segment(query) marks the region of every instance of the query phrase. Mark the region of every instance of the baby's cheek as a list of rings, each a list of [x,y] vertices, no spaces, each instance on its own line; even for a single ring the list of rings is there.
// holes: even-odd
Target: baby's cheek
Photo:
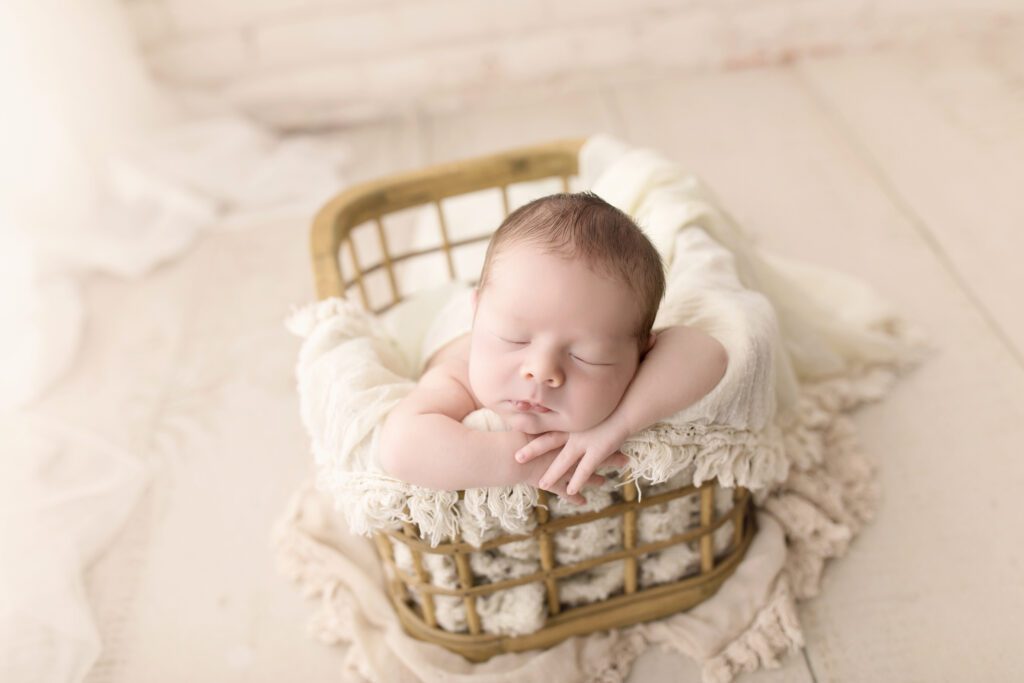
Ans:
[[[505,381],[495,367],[493,361],[482,358],[475,363],[470,365],[469,378],[472,390],[483,404],[490,407],[504,399]]]
[[[628,380],[624,382],[618,381],[605,382],[593,388],[588,405],[588,418],[594,426],[607,418],[615,409],[623,397],[625,388],[628,384]]]

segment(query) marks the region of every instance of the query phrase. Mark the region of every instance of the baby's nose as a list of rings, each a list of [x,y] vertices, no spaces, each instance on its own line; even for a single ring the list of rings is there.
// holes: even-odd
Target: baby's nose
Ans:
[[[523,377],[528,380],[542,382],[554,388],[559,387],[564,380],[561,372],[555,365],[537,366],[524,365],[522,372]]]

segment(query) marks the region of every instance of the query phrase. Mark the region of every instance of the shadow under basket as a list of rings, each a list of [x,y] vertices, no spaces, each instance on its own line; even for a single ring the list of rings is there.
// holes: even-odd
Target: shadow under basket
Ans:
[[[387,577],[387,591],[405,630],[413,637],[442,646],[477,663],[499,654],[550,647],[570,637],[660,618],[693,607],[714,594],[741,561],[757,530],[752,497],[746,488],[721,489],[713,479],[699,487],[685,485],[653,493],[644,492],[640,501],[633,483],[617,487],[610,506],[594,511],[553,515],[555,496],[538,489],[538,505],[531,510],[536,526],[529,535],[501,535],[474,546],[458,538],[432,547],[410,523],[400,531],[375,531],[374,540]],[[355,291],[365,309],[380,315],[412,293],[436,283],[403,280],[401,264],[432,257],[441,260],[450,280],[476,281],[457,274],[456,264],[468,263],[469,276],[476,277],[482,264],[482,251],[502,216],[481,235],[452,236],[445,216],[444,201],[484,191],[499,193],[504,216],[510,212],[510,189],[519,183],[561,178],[560,191],[569,191],[570,178],[578,174],[577,156],[584,139],[563,140],[400,173],[350,187],[327,202],[315,217],[311,237],[312,257],[318,298],[347,297]],[[477,605],[488,596],[531,583],[543,586],[544,626],[530,633],[507,635],[485,632]],[[576,561],[558,562],[558,538],[584,525],[612,522],[619,537],[608,552]],[[514,578],[483,582],[471,569],[480,553],[499,553],[510,544],[532,548],[538,569]],[[568,580],[615,561],[622,565],[621,587],[602,599],[584,604],[568,604],[563,598]],[[694,570],[673,581],[652,584],[643,578],[644,559],[667,549],[693,547]],[[434,205],[439,234],[436,246],[418,248],[401,229],[412,231],[412,222],[385,224],[389,216]],[[645,513],[683,503],[693,512],[680,531],[643,542],[640,524]],[[426,561],[429,555],[441,556],[454,567],[457,585],[451,587],[434,583]],[[441,627],[436,603],[441,599],[460,603],[464,633]],[[458,252],[475,248],[480,261],[468,261]],[[401,568],[395,558],[400,548],[410,566]],[[414,245],[402,252],[392,251],[392,245]]]

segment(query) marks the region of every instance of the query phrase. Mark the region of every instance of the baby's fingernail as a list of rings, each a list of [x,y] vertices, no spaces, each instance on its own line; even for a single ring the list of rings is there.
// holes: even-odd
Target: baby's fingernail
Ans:
[[[543,480],[541,480],[538,484],[539,489],[540,488],[546,488],[549,486],[548,485],[547,481]]]
[[[576,488],[571,485],[567,487],[567,493],[571,495],[575,494],[576,492]]]
[[[517,453],[515,457],[518,462],[522,462],[525,460],[525,456],[521,453]]]

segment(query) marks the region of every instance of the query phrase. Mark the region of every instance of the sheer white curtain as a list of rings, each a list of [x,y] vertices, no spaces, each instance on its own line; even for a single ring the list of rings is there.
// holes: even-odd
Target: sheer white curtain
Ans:
[[[3,102],[0,130],[0,271],[0,309],[5,329],[18,333],[0,336],[0,408],[21,404],[37,394],[61,374],[74,355],[80,326],[80,305],[73,279],[54,261],[58,248],[73,254],[75,245],[86,244],[101,227],[97,224],[103,200],[106,158],[119,147],[147,131],[172,122],[178,114],[149,80],[135,51],[118,3],[113,0],[6,0],[0,4],[0,96]]]
[[[146,479],[139,461],[96,438],[40,416],[16,411],[51,385],[74,360],[84,316],[75,275],[77,246],[102,240],[105,193],[105,159],[128,140],[177,120],[176,110],[147,79],[115,0],[5,0],[0,6],[0,302],[4,333],[0,338],[0,677],[4,681],[82,681],[102,647],[83,585],[83,571],[109,543],[133,507]]]
[[[233,112],[201,117],[182,110],[149,79],[117,0],[4,0],[0,5],[0,289],[0,313],[7,328],[21,329],[22,335],[0,335],[0,410],[28,403],[57,379],[72,359],[77,344],[80,310],[73,274],[85,270],[99,270],[126,277],[142,275],[158,263],[181,254],[199,233],[231,213],[311,210],[340,187],[348,150],[345,145],[308,137],[281,138]]]
[[[115,448],[100,436],[61,423],[32,409],[33,402],[57,382],[74,361],[85,314],[78,282],[83,271],[98,270],[124,277],[139,277],[160,262],[183,254],[201,229],[211,228],[230,210],[265,211],[291,203],[309,211],[339,187],[339,150],[329,154],[310,139],[281,140],[240,117],[191,118],[149,80],[117,0],[3,0],[0,4],[0,317],[3,333],[0,337],[0,681],[81,681],[97,659],[102,646],[83,584],[83,571],[111,544],[146,484],[147,474],[138,455]]]

